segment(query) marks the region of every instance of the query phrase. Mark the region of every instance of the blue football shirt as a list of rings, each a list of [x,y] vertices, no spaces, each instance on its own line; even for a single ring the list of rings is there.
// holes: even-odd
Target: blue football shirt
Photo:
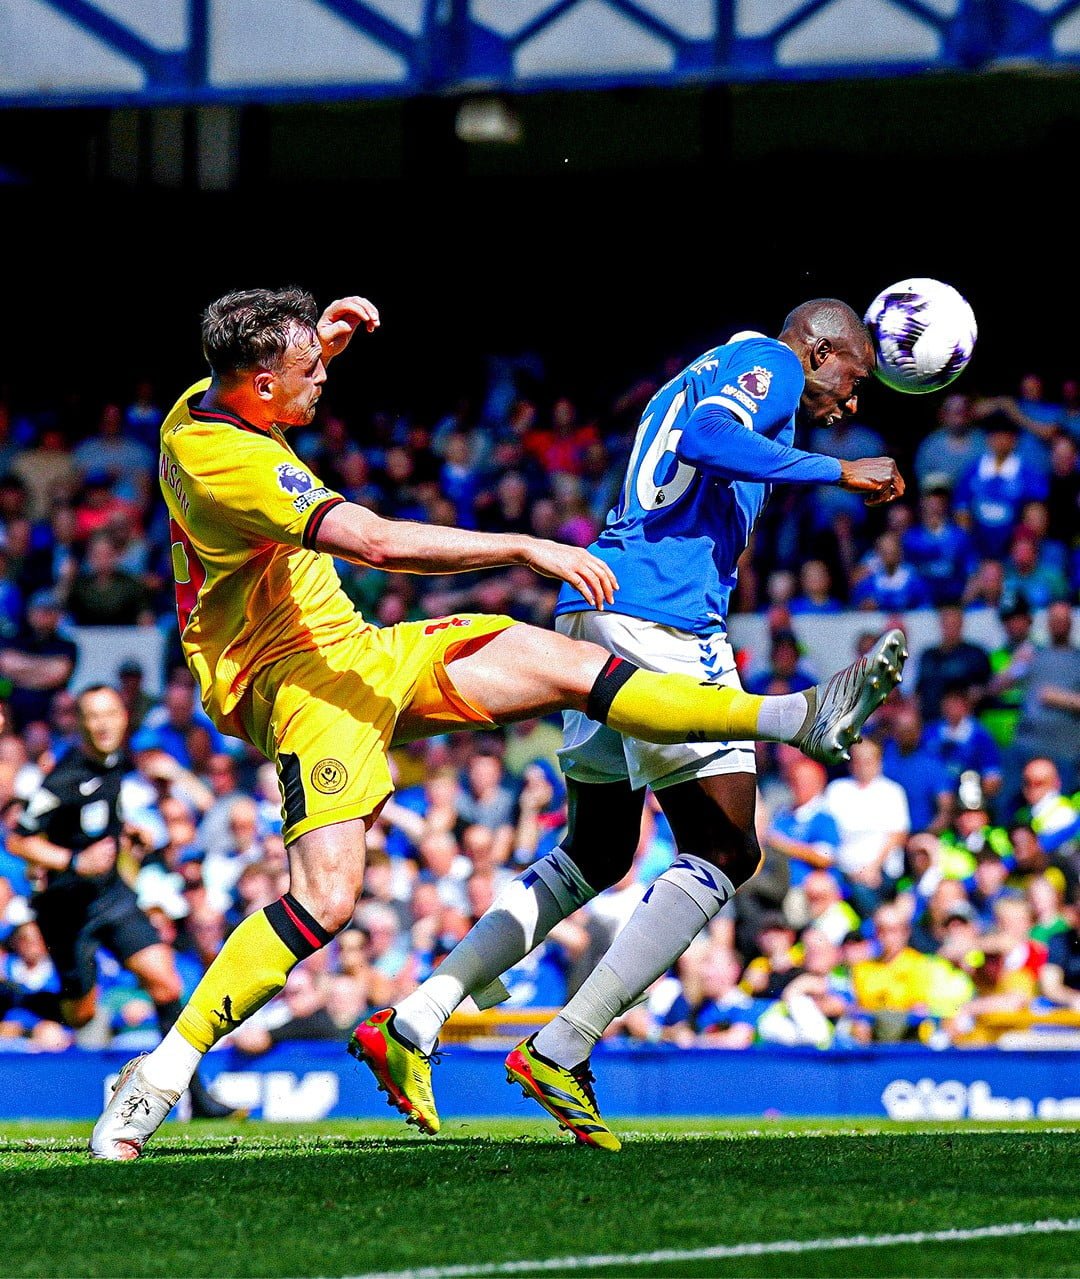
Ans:
[[[801,361],[787,345],[759,334],[743,334],[703,354],[653,395],[641,419],[621,491],[591,551],[610,565],[620,583],[612,610],[699,634],[725,632],[728,601],[737,578],[737,564],[774,483],[834,483],[841,473],[839,460],[793,448],[795,417],[805,383]],[[555,610],[557,615],[591,608],[577,592],[564,584]]]

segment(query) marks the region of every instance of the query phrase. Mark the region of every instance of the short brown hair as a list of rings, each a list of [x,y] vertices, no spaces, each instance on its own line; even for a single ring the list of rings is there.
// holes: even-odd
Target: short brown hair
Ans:
[[[254,368],[278,370],[297,328],[315,330],[318,312],[313,296],[302,289],[291,287],[278,290],[259,289],[235,291],[216,300],[207,307],[201,319],[201,334],[203,353],[215,375],[226,376]]]

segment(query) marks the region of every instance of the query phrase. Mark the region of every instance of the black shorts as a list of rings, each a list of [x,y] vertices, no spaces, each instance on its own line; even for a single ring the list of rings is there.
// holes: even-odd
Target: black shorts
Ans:
[[[60,979],[61,999],[78,1000],[93,991],[97,980],[96,954],[99,948],[105,949],[123,963],[142,950],[162,940],[138,904],[135,894],[125,883],[114,883],[88,903],[62,891],[45,891],[34,898],[32,904],[46,946]]]

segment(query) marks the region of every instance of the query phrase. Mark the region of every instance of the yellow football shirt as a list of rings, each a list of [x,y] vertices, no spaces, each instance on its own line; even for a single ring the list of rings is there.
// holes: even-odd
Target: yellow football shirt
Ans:
[[[279,429],[265,431],[229,413],[199,407],[211,380],[205,379],[188,388],[172,408],[162,425],[159,478],[170,516],[172,555],[182,648],[211,718],[220,723],[234,708],[257,671],[285,655],[319,648],[353,634],[367,625],[343,591],[331,557],[310,549],[323,518],[344,498],[325,487],[291,449]]]

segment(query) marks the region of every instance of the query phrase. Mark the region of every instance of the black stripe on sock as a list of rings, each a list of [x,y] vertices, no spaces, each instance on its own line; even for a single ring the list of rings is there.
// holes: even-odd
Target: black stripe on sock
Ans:
[[[267,921],[282,941],[299,960],[306,958],[330,942],[333,935],[321,926],[291,894],[286,895],[264,909]]]
[[[586,706],[585,712],[588,717],[605,725],[614,698],[634,673],[640,669],[634,663],[614,655],[608,659],[590,691]]]

